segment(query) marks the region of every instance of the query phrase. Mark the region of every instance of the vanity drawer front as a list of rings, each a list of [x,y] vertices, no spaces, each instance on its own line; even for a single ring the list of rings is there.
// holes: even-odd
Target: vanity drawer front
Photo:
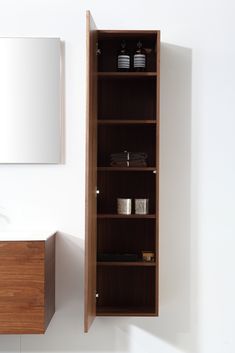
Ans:
[[[11,241],[9,242],[0,242],[0,333],[36,333],[43,332],[44,326],[45,284],[45,242],[41,241]]]
[[[23,305],[11,305],[0,305],[0,334],[42,334],[45,332],[44,323],[44,307],[37,306]]]

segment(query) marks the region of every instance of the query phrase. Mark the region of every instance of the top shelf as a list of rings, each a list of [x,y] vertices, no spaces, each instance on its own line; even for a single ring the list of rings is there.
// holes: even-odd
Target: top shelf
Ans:
[[[152,125],[157,124],[157,120],[143,119],[106,119],[98,119],[97,122],[100,125],[146,125],[144,124],[150,125],[148,124]]]
[[[156,40],[156,36],[159,35],[160,35],[160,30],[112,30],[98,30],[98,39],[104,39],[123,38],[127,39],[134,38],[139,38],[147,40]]]
[[[142,78],[151,77],[153,78],[158,76],[158,73],[156,72],[98,72],[97,74],[99,78]]]

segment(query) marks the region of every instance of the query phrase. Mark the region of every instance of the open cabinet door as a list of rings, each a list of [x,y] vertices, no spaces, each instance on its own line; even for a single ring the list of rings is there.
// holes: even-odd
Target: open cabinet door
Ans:
[[[89,11],[87,11],[86,17],[87,35],[87,115],[86,138],[86,208],[85,253],[85,299],[84,322],[84,330],[87,332],[93,321],[96,315],[96,222],[97,213],[96,198],[97,178],[96,174],[97,148],[97,56],[96,52],[97,40],[97,32],[95,24],[91,16]]]

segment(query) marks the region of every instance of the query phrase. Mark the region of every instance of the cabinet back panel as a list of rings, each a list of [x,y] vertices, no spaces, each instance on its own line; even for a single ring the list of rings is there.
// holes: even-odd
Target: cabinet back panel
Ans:
[[[98,118],[101,119],[146,119],[152,120],[156,119],[156,77],[148,77],[134,78],[118,79],[110,77],[106,78],[100,78],[98,81]]]
[[[133,55],[137,47],[137,44],[139,40],[142,42],[142,45],[146,52],[146,58],[147,64],[146,71],[156,71],[156,35],[146,36],[145,37],[140,34],[140,35],[134,38],[130,38],[130,36],[121,35],[117,37],[113,38],[100,38],[98,44],[99,42],[99,49],[101,50],[101,54],[98,57],[98,70],[102,72],[107,71],[117,71],[117,54],[121,47],[120,45],[122,40],[124,39],[126,43],[126,47],[131,57],[131,62],[133,59]]]
[[[131,219],[127,221],[122,219],[115,220],[115,219],[110,220],[100,219],[98,220],[97,235],[97,249],[98,253],[137,253],[141,259],[141,252],[142,250],[155,252],[155,243],[156,239],[155,230],[155,219],[139,219],[135,220]]]
[[[98,187],[99,193],[97,197],[97,207],[98,213],[117,213],[117,198],[149,198],[149,213],[155,213],[156,207],[155,197],[156,191],[156,174],[145,172],[123,172],[125,173],[117,172],[108,173],[102,172],[98,172]],[[134,214],[134,200],[133,202],[133,212]]]
[[[98,128],[98,166],[110,166],[110,154],[120,152],[126,151],[133,152],[146,152],[148,156],[147,161],[147,165],[152,167],[156,167],[156,127],[152,125],[133,125],[121,126],[117,125],[113,126],[101,125]]]
[[[97,270],[97,291],[99,294],[97,305],[100,309],[103,307],[109,307],[122,308],[155,307],[155,267],[103,267],[99,266]]]

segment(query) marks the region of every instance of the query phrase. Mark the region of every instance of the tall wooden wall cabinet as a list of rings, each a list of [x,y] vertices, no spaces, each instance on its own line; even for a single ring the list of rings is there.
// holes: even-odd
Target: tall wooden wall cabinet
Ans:
[[[106,30],[98,30],[89,12],[87,12],[87,127],[86,146],[87,150],[86,175],[86,215],[85,268],[85,332],[87,332],[92,322],[96,316],[158,316],[158,306],[159,238],[158,233],[159,221],[159,130],[160,31]],[[117,52],[123,39],[132,54],[138,41],[142,42],[147,54],[147,66],[145,72],[117,72]],[[143,152],[148,156],[146,165],[141,166],[110,166],[110,155],[121,151]],[[117,198],[132,198],[132,215],[121,215],[117,213]],[[147,214],[136,214],[133,205],[135,198],[149,199],[149,210]],[[144,261],[142,255],[143,250],[154,254],[152,261]]]

